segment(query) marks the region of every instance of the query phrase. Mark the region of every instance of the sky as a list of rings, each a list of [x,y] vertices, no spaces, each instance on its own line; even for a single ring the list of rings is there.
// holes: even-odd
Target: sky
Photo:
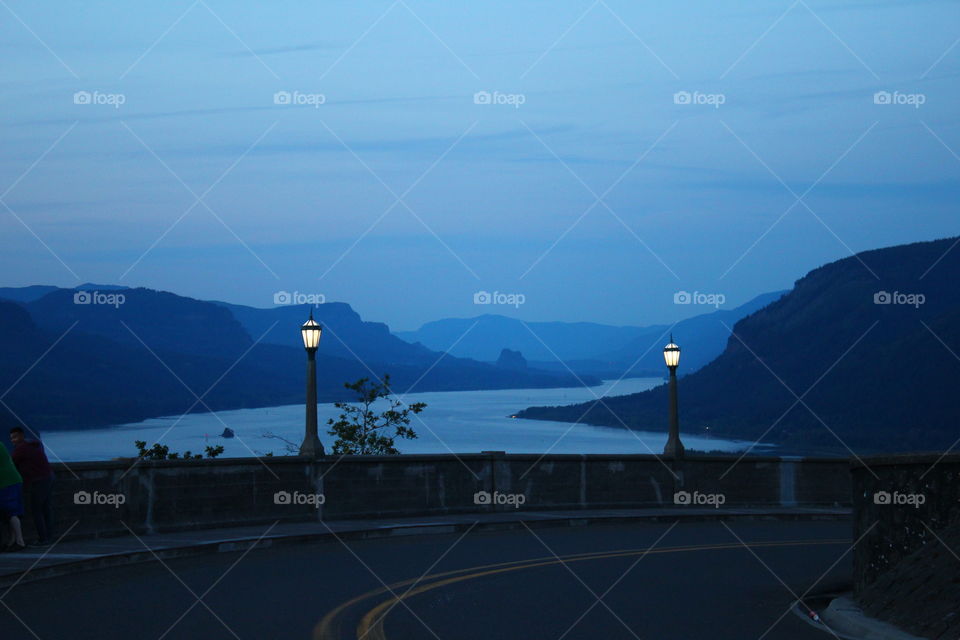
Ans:
[[[669,322],[782,289],[819,265],[871,248],[957,235],[960,164],[960,4],[953,2],[762,1],[641,3],[627,0],[431,2],[413,0],[258,3],[195,0],[146,3],[1,1],[0,9],[0,286],[96,282],[156,288],[194,297],[267,307],[303,296],[350,303],[362,316],[404,331],[439,318],[499,313],[531,321],[589,321],[628,326]]]

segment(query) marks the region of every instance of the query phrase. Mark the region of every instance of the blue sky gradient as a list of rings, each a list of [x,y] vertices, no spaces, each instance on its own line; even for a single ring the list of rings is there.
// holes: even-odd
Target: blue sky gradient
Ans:
[[[154,287],[196,297],[270,307],[278,290],[314,293],[352,304],[364,317],[406,330],[436,318],[494,312],[527,319],[643,324],[674,321],[709,309],[673,303],[676,291],[722,293],[731,307],[764,292],[788,287],[809,269],[864,249],[957,234],[960,8],[956,2],[835,2],[639,3],[626,1],[437,3],[401,1],[258,4],[203,0],[149,4],[4,1],[0,7],[0,221],[2,285],[112,283]],[[523,293],[523,306],[474,305],[475,291]],[[277,92],[322,97],[322,104],[276,104]],[[503,104],[477,104],[478,91],[502,96]],[[77,91],[99,97],[103,104],[76,104]]]

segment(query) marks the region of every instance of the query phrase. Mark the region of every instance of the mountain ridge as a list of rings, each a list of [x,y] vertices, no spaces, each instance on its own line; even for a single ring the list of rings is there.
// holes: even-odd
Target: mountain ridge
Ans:
[[[47,288],[41,285],[23,290],[0,289],[0,343],[0,387],[7,389],[0,411],[2,417],[35,429],[83,428],[130,422],[187,412],[260,407],[302,403],[304,355],[299,328],[310,312],[306,307],[280,307],[265,310],[194,299],[163,291],[95,285],[75,289]],[[364,322],[345,302],[315,307],[313,315],[328,323],[319,353],[325,366],[318,367],[318,394],[322,401],[349,399],[343,383],[390,373],[397,392],[578,386],[581,382],[574,376],[532,370],[514,370],[437,353],[402,341],[391,334],[385,324]],[[254,336],[247,328],[266,324],[269,329]]]
[[[695,369],[706,364],[722,352],[729,334],[728,328],[742,317],[762,307],[783,295],[786,291],[776,291],[759,295],[732,309],[719,309],[691,317],[672,324],[659,324],[644,326],[618,326],[587,322],[527,322],[495,314],[484,314],[470,318],[449,318],[427,323],[415,332],[394,332],[399,337],[432,349],[442,350],[455,345],[453,352],[461,356],[487,361],[495,361],[503,349],[520,352],[533,366],[559,371],[571,370],[610,377],[630,375],[663,375],[663,365],[658,350],[650,348],[673,330],[684,333],[694,341]]]
[[[951,251],[960,238],[943,239],[870,250],[815,268],[799,279],[788,294],[738,321],[723,353],[708,365],[680,379],[681,432],[770,442],[787,446],[830,446],[841,452],[948,448],[959,438],[960,396],[953,392],[960,365],[960,289],[955,285],[960,273],[960,252]],[[661,386],[642,393],[565,407],[532,407],[517,413],[522,418],[572,421],[579,418],[589,424],[612,425],[648,430],[664,430],[666,423],[667,389]],[[677,342],[684,348],[683,335],[676,335]],[[688,354],[683,352],[680,373]]]

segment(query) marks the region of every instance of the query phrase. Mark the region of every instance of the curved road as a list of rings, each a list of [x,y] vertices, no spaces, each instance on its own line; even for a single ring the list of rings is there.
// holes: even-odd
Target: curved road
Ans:
[[[809,589],[814,594],[850,581],[850,526],[848,522],[731,521],[727,522],[644,523],[602,526],[519,529],[303,545],[143,564],[17,585],[0,597],[0,635],[3,639],[38,638],[175,638],[422,639],[456,640],[501,638],[546,639],[792,639],[833,637],[797,616],[790,606]]]

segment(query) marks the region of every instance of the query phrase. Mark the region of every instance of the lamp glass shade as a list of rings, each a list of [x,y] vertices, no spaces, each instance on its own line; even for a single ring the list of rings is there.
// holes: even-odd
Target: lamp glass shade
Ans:
[[[663,351],[665,363],[668,368],[673,368],[678,366],[680,355],[680,347],[671,341],[668,345],[665,346]]]
[[[302,325],[301,330],[302,337],[305,349],[310,350],[317,350],[321,338],[322,328],[312,317]]]

